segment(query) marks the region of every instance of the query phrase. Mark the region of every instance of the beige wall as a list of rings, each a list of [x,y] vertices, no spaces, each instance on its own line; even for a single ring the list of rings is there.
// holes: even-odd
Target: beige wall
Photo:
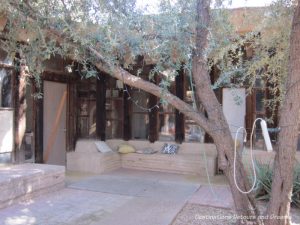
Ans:
[[[223,97],[222,106],[225,117],[229,125],[230,131],[233,139],[235,138],[236,134],[237,131],[239,127],[243,127],[245,126],[246,106],[246,93],[245,88],[239,88],[235,89],[227,88],[223,88]],[[238,135],[238,139],[242,144],[244,136],[243,133],[245,131],[241,130],[240,131]],[[240,98],[238,102],[237,98]]]
[[[1,153],[5,153],[12,152],[13,150],[13,142],[14,144],[13,137],[13,110],[1,109],[3,110],[0,109],[0,151],[0,155]]]

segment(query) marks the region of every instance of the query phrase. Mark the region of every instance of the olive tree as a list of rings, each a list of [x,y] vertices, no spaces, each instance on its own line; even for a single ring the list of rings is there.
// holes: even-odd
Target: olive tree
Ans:
[[[219,64],[223,77],[229,74],[238,74],[242,71],[245,76],[240,76],[241,80],[247,80],[259,66],[266,66],[268,57],[260,57],[261,64],[259,60],[248,62],[241,60],[237,61],[227,54],[237,50],[251,38],[253,45],[264,39],[257,39],[253,33],[241,39],[227,19],[228,10],[219,7],[211,12],[209,0],[185,1],[179,0],[173,3],[165,0],[161,1],[159,13],[155,14],[145,14],[143,9],[137,9],[135,0],[95,0],[91,1],[75,0],[30,1],[2,0],[0,8],[8,21],[2,34],[1,47],[7,51],[13,58],[16,53],[20,53],[28,68],[28,76],[34,77],[38,86],[40,81],[40,75],[43,71],[43,62],[55,55],[59,55],[82,65],[85,78],[96,76],[98,70],[102,71],[132,87],[140,89],[161,98],[164,103],[170,104],[186,116],[192,119],[213,138],[218,154],[218,165],[228,179],[237,212],[257,224],[261,223],[258,217],[259,213],[253,194],[241,194],[236,187],[233,173],[234,145],[228,124],[213,89],[216,84],[212,84],[209,75],[211,62]],[[281,191],[280,201],[275,197],[271,199],[272,205],[267,212],[279,215],[288,214],[288,201],[290,197],[290,177],[294,154],[294,138],[291,128],[287,126],[286,131],[280,133],[280,148],[277,155],[275,165],[282,165],[289,162],[287,168],[280,167],[275,171],[274,190],[278,191],[278,184]],[[186,71],[190,74],[196,102],[194,106],[187,103],[172,94],[168,89],[171,79],[176,76],[183,64]],[[128,72],[135,62],[136,56],[143,56],[145,59],[156,63],[147,80]],[[238,186],[245,190],[250,188],[246,172],[242,162],[238,160],[236,166],[236,175]],[[288,101],[289,97],[295,99],[297,89],[293,89],[292,95],[287,94],[286,103],[282,107],[291,109],[290,120],[299,106]],[[155,84],[148,80],[165,70],[174,71],[159,83]],[[291,55],[290,68],[297,67],[297,58],[292,50]],[[293,138],[291,148],[284,148],[285,135]],[[262,42],[255,47],[261,51],[262,56],[267,52]],[[289,77],[297,76],[294,69],[288,71]],[[292,35],[291,44],[295,46],[297,38]],[[290,221],[280,220],[280,224],[288,224]],[[289,84],[294,83],[294,78],[289,78]],[[299,28],[294,24],[293,29]],[[72,63],[69,68],[74,69]],[[289,85],[288,90],[294,85]]]

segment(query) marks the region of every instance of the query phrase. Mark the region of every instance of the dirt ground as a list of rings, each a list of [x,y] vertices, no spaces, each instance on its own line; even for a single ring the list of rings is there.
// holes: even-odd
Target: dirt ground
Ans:
[[[236,220],[236,213],[232,210],[227,209],[219,208],[204,206],[196,204],[187,203],[184,207],[176,217],[172,224],[173,225],[231,225],[235,224]],[[293,208],[291,209],[292,219],[293,225],[300,225],[300,209]],[[266,208],[266,203],[260,203],[259,205],[260,211],[264,211]]]

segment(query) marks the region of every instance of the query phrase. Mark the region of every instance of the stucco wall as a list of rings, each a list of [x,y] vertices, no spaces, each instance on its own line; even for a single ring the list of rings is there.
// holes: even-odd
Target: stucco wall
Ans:
[[[1,123],[0,130],[0,153],[3,153],[12,152],[13,148],[13,110],[0,110],[0,119]]]
[[[223,91],[223,111],[226,119],[229,125],[231,134],[232,134],[232,138],[235,138],[236,132],[239,127],[243,127],[245,126],[246,104],[246,96],[245,89],[243,88],[236,89],[224,88]],[[243,130],[239,130],[241,131],[238,136],[239,141],[242,142],[243,140]]]
[[[10,163],[12,159],[13,145],[14,144],[13,137],[13,110],[6,110],[0,109],[0,158],[0,163]]]

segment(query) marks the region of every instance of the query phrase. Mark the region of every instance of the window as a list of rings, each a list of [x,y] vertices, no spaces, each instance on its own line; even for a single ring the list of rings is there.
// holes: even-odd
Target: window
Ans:
[[[95,137],[96,133],[96,88],[95,81],[94,79],[90,79],[88,80],[84,80],[77,84],[77,96],[78,100],[77,115],[77,132],[79,137],[90,138],[91,138]]]
[[[264,114],[264,109],[265,111],[264,107],[265,91],[260,89],[256,89],[255,94],[255,104],[256,112]]]
[[[0,107],[5,108],[11,108],[13,107],[12,102],[12,84],[11,80],[12,74],[13,73],[12,70],[8,70],[3,68],[0,68],[0,94],[1,92],[0,99]]]
[[[203,136],[204,133],[200,126],[194,121],[189,118],[185,117],[185,140],[188,142],[203,142],[204,137]],[[192,96],[193,94],[191,90],[187,90],[185,96],[185,101],[190,104],[192,105],[193,103],[193,99],[192,101],[193,96]]]
[[[137,104],[132,104],[132,138],[135,139],[141,139],[143,140],[148,139],[149,133],[149,118],[148,111],[146,111],[136,105],[138,105],[147,108],[148,106],[149,98],[149,94],[143,91],[135,89],[134,89],[130,91],[131,95],[133,101],[137,101]]]
[[[160,106],[159,117],[159,140],[166,141],[171,141],[175,140],[175,112],[174,108],[170,105],[162,105]]]
[[[255,118],[263,118],[266,116],[266,112],[264,102],[265,98],[266,100],[265,89],[265,83],[263,79],[257,78],[255,82],[254,95],[254,102],[255,114]],[[256,141],[255,145],[260,148],[263,148],[263,140],[262,131],[260,126],[260,122],[259,120],[256,124],[255,137],[255,141]]]
[[[105,107],[106,113],[106,137],[107,139],[122,138],[123,136],[123,93],[122,89],[118,86],[118,81],[117,83],[116,79],[109,78],[107,81],[106,98],[106,103]]]

